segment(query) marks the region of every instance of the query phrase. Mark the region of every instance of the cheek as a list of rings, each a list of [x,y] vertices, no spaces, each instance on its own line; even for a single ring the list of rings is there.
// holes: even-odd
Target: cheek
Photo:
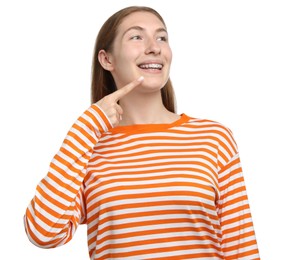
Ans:
[[[165,49],[164,52],[165,55],[168,62],[171,62],[172,60],[172,52],[170,47],[169,47]]]
[[[130,49],[130,48],[128,49],[120,49],[119,53],[116,55],[115,56],[115,65],[118,66],[124,66],[126,65],[134,59],[134,54]]]

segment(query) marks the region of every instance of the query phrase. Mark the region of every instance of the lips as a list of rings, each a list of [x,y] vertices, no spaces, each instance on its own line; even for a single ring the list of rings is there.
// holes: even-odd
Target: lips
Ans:
[[[163,67],[163,65],[159,63],[144,63],[137,66],[142,69],[152,69],[161,70]]]

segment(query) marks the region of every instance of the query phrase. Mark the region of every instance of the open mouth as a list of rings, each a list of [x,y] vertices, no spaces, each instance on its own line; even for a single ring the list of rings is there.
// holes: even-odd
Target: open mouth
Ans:
[[[158,63],[153,63],[149,64],[141,64],[137,66],[142,69],[146,69],[161,70],[163,67],[163,65]]]

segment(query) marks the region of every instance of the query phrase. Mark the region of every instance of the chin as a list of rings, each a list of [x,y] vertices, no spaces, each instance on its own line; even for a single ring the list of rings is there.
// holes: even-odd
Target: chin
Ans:
[[[167,81],[162,78],[153,77],[149,77],[145,75],[144,76],[144,82],[143,80],[142,85],[146,85],[148,87],[164,86]]]
[[[147,83],[143,84],[140,86],[140,90],[142,90],[142,92],[149,93],[158,92],[162,89],[164,85],[160,84],[145,84]]]

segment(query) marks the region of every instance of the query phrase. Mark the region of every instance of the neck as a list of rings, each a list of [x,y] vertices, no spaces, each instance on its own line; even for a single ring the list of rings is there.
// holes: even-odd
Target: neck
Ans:
[[[169,111],[164,107],[161,96],[161,92],[155,92],[157,93],[145,94],[136,96],[134,95],[128,95],[124,98],[120,100],[120,104],[123,110],[122,120],[119,125],[124,125],[147,124],[152,124],[169,123],[179,117],[179,116]]]

